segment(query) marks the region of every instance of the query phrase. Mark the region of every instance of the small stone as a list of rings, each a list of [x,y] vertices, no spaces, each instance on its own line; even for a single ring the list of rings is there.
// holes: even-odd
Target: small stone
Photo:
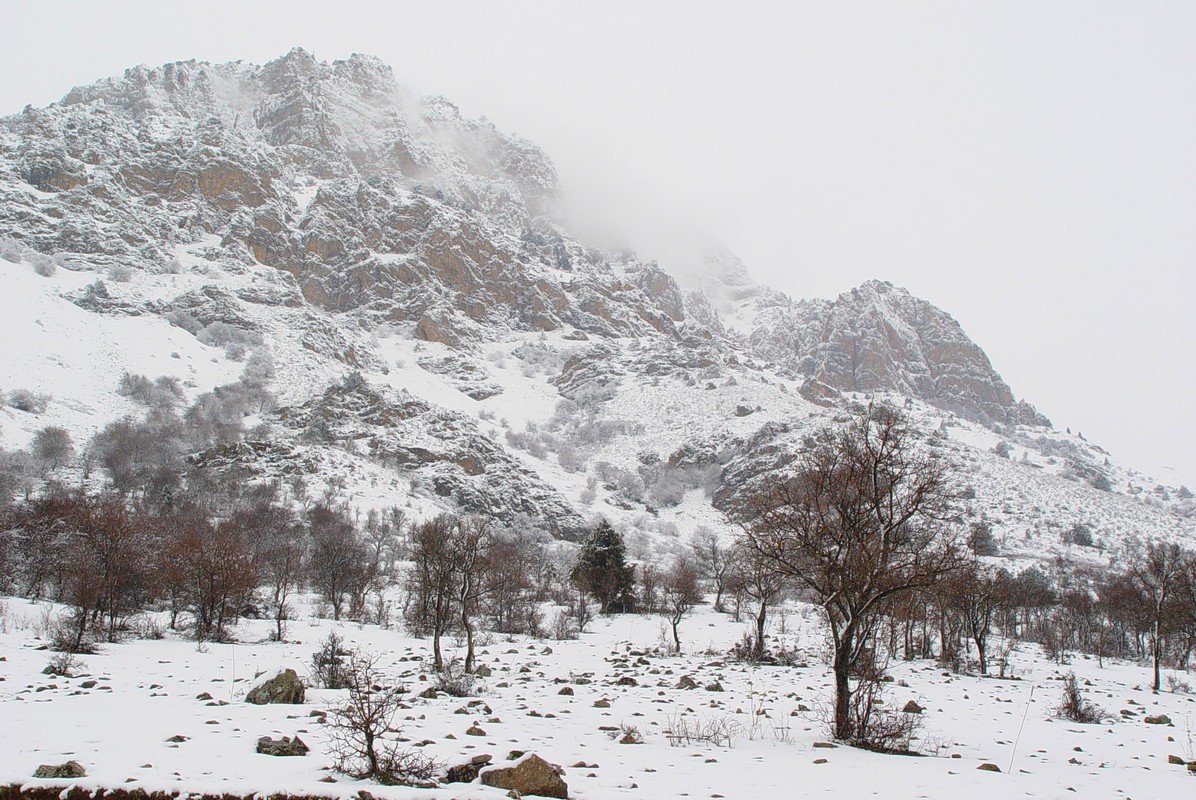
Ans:
[[[997,773],[1001,772],[1000,768],[995,764],[986,762],[981,764],[976,769],[982,771],[997,772]]]

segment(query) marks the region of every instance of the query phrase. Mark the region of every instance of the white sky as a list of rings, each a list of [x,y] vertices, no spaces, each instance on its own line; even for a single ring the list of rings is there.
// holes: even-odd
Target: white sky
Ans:
[[[740,3],[333,3],[4,2],[0,39],[0,114],[57,100],[71,87],[130,67],[185,59],[265,61],[299,44],[325,60],[368,51],[393,65],[399,80],[419,92],[444,94],[464,109],[539,143],[553,156],[573,205],[594,223],[618,231],[667,265],[685,260],[700,241],[721,239],[742,256],[758,278],[799,296],[832,296],[874,276],[903,285],[954,314],[1014,388],[1062,426],[1071,425],[1127,462],[1196,486],[1196,322],[1196,3],[776,3],[742,8]]]

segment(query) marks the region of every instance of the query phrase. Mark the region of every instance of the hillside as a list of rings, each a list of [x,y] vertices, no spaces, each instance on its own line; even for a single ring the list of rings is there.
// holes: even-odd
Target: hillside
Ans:
[[[1107,558],[1128,542],[1151,536],[1185,539],[1193,533],[1193,501],[1177,487],[1160,486],[1078,436],[1057,431],[997,375],[983,351],[947,313],[891,284],[873,280],[832,300],[797,300],[757,284],[732,254],[718,254],[706,279],[683,288],[659,265],[581,243],[555,209],[556,181],[550,158],[532,144],[465,117],[445,98],[417,99],[398,84],[388,67],[366,55],[326,64],[297,49],[266,65],[184,62],[127,73],[70,91],[61,102],[0,120],[0,217],[4,230],[0,388],[48,394],[45,411],[0,410],[0,447],[24,448],[38,428],[61,424],[80,447],[109,421],[141,412],[120,390],[122,373],[177,378],[188,403],[240,380],[248,368],[265,371],[270,395],[189,460],[192,467],[287,481],[309,497],[333,491],[360,509],[401,506],[423,515],[448,507],[530,522],[569,539],[600,514],[626,528],[642,558],[685,541],[698,525],[725,530],[737,494],[795,450],[804,434],[875,394],[905,406],[932,442],[965,470],[972,515],[992,524],[1007,556]],[[1103,548],[1076,548],[1066,537],[1078,524],[1091,530]],[[56,477],[84,479],[79,465]]]

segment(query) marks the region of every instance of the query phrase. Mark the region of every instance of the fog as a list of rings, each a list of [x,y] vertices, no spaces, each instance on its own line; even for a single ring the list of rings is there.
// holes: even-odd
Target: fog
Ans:
[[[0,37],[0,114],[54,101],[71,87],[133,66],[184,59],[265,61],[299,44],[323,60],[369,51],[394,66],[399,81],[422,93],[444,94],[463,108],[540,144],[557,163],[570,210],[590,234],[618,235],[672,269],[683,269],[709,242],[725,242],[760,280],[799,296],[832,296],[874,276],[905,286],[955,315],[1019,395],[1129,463],[1196,485],[1196,414],[1192,413],[1196,234],[1196,7],[1191,3],[803,4],[602,3],[356,4],[319,3],[83,4],[42,2],[7,9]]]

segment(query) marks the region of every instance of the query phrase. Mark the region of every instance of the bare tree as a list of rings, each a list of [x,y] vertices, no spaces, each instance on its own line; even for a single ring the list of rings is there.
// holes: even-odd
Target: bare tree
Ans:
[[[178,578],[186,607],[193,615],[194,635],[198,641],[225,641],[230,637],[229,628],[239,619],[241,612],[258,586],[260,573],[252,544],[239,526],[229,520],[213,526],[202,519],[193,519],[176,540],[169,556],[178,566]]]
[[[270,592],[276,627],[275,636],[280,643],[285,637],[285,622],[290,616],[289,598],[301,582],[306,566],[307,542],[303,529],[294,522],[289,512],[282,508],[271,506],[277,513],[274,524],[267,531],[264,538],[259,543],[259,556],[263,577]]]
[[[721,544],[718,532],[703,526],[696,529],[691,545],[697,562],[710,582],[715,594],[713,609],[720,613],[724,612],[723,597],[727,587],[727,583],[733,569],[732,559],[727,549]]]
[[[444,514],[413,526],[412,532],[412,566],[408,581],[408,597],[407,618],[413,630],[418,633],[431,633],[433,640],[434,668],[439,672],[445,669],[441,643],[443,637],[456,621],[455,613],[458,596],[457,580],[458,576],[454,563],[453,530],[457,522],[452,516]]]
[[[700,584],[700,573],[692,558],[687,554],[679,557],[671,568],[665,575],[661,585],[665,613],[671,625],[675,651],[681,653],[681,643],[679,637],[679,626],[684,617],[703,599]]]
[[[56,469],[71,458],[74,452],[74,446],[68,430],[57,426],[47,426],[37,431],[32,439],[31,450],[34,457],[51,470]]]
[[[950,610],[957,614],[967,635],[976,646],[980,673],[988,675],[987,644],[996,612],[1007,603],[1009,596],[1008,573],[992,574],[974,559],[944,582],[945,601]]]
[[[745,596],[754,602],[756,606],[754,617],[755,633],[752,645],[752,657],[759,661],[765,654],[765,635],[768,613],[771,606],[781,598],[789,580],[785,572],[777,568],[775,560],[763,557],[756,549],[742,544],[732,551],[728,559],[731,566],[727,584],[735,594]]]
[[[335,620],[339,620],[353,591],[366,577],[367,555],[364,545],[353,522],[343,510],[327,504],[319,504],[309,510],[305,516],[310,540],[309,577],[313,586],[330,606]]]
[[[1174,631],[1181,619],[1178,607],[1188,559],[1185,553],[1177,545],[1150,541],[1142,552],[1135,554],[1130,558],[1126,576],[1133,591],[1135,615],[1147,630],[1153,669],[1153,689],[1157,692],[1161,687],[1161,663],[1168,638]]]
[[[487,590],[492,584],[485,579],[490,566],[494,539],[488,519],[480,517],[457,519],[451,530],[450,548],[452,560],[458,573],[456,581],[459,621],[465,635],[466,649],[464,664],[464,673],[472,673],[474,669],[475,651],[475,622]]]
[[[848,741],[864,735],[853,712],[851,675],[867,673],[873,653],[871,641],[879,618],[900,598],[912,591],[931,586],[959,567],[956,552],[957,525],[947,467],[917,444],[915,434],[896,410],[873,404],[846,425],[812,439],[789,477],[774,482],[755,497],[751,516],[744,523],[745,543],[811,594],[824,609],[830,627],[835,685],[834,735]]]

